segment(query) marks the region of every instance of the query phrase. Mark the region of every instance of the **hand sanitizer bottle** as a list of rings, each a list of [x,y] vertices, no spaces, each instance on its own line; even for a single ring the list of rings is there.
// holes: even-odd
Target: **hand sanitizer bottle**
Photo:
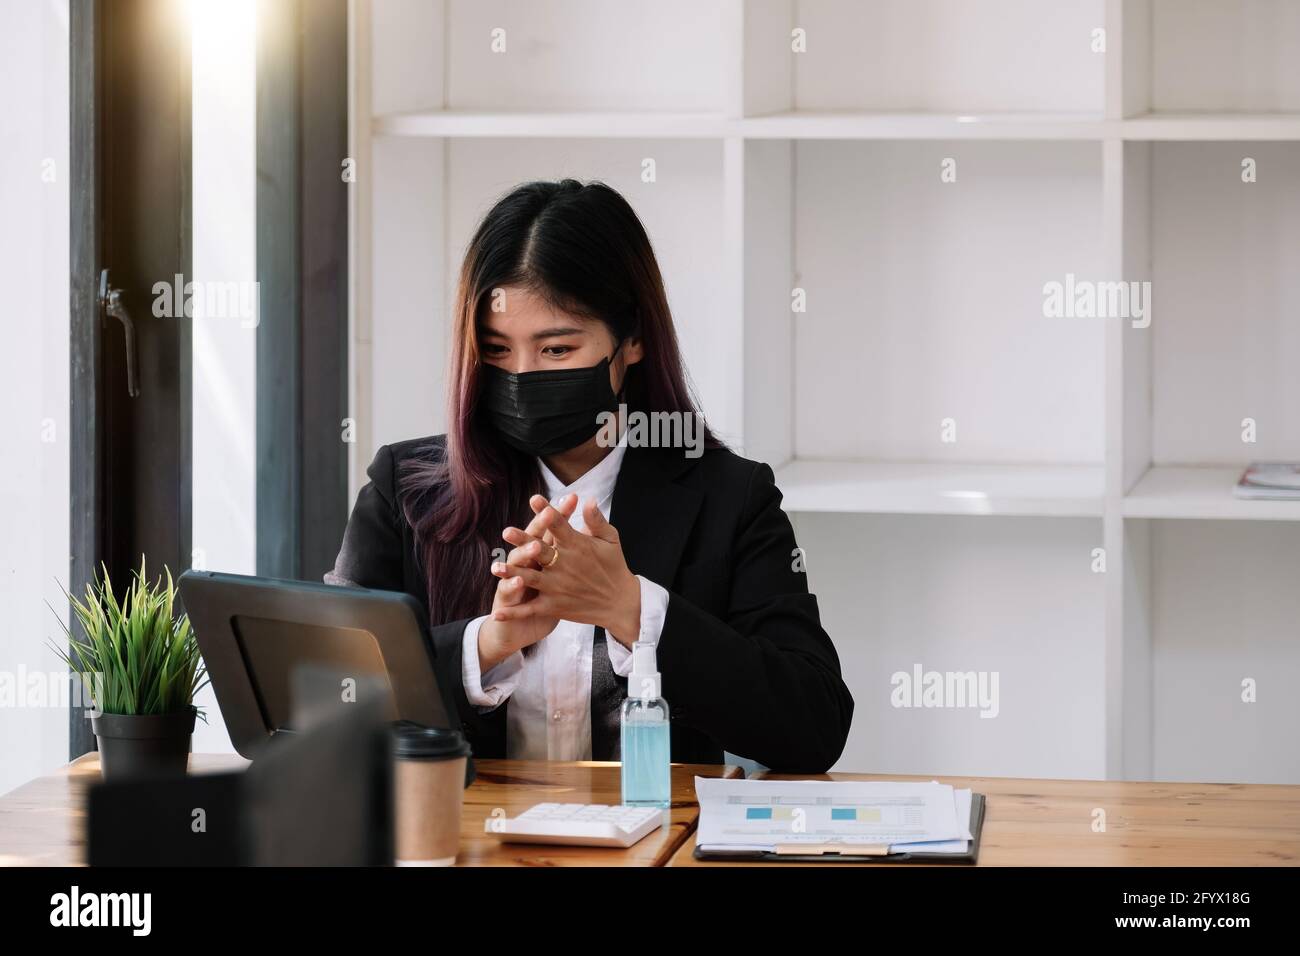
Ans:
[[[657,671],[655,642],[635,641],[632,651],[633,665],[628,680],[628,696],[621,708],[621,779],[622,801],[624,805],[669,808],[671,804],[669,707],[661,695],[661,674]]]

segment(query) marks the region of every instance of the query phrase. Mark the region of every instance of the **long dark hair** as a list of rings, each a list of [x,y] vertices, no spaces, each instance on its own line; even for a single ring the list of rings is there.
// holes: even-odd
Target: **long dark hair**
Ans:
[[[527,498],[545,488],[535,459],[506,445],[478,412],[481,359],[477,330],[495,288],[520,285],[558,310],[605,322],[617,340],[638,336],[643,346],[643,360],[627,368],[622,397],[629,411],[698,413],[687,379],[659,267],[643,225],[625,198],[604,183],[566,180],[522,183],[498,201],[483,219],[469,244],[458,280],[448,393],[448,429],[443,456],[437,460],[409,460],[400,478],[402,508],[414,532],[427,577],[430,618],[434,625],[482,614],[490,609],[497,579],[488,572],[493,549],[507,546],[500,533],[508,524],[523,528],[532,518]],[[705,446],[721,444],[705,427]]]

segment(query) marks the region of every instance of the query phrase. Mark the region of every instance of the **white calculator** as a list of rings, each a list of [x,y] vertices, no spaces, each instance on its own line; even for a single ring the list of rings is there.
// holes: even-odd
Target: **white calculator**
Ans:
[[[625,848],[633,845],[666,822],[669,810],[655,807],[566,803],[540,803],[512,818],[505,817],[500,811],[484,820],[484,832],[505,842],[514,842],[617,847]]]

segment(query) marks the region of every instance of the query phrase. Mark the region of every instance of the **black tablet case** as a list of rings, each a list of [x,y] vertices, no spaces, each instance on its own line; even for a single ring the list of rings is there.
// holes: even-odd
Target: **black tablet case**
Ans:
[[[177,584],[197,639],[220,710],[236,751],[253,760],[269,739],[294,733],[286,714],[301,691],[311,690],[315,698],[340,704],[339,677],[379,680],[392,711],[388,717],[409,720],[426,726],[462,730],[454,695],[435,666],[436,653],[421,607],[409,594],[215,572],[187,570]],[[474,781],[477,769],[472,754],[466,761],[465,787]]]
[[[923,852],[907,852],[876,856],[828,854],[779,854],[773,851],[747,850],[702,852],[697,844],[693,854],[696,859],[707,861],[737,861],[847,863],[897,863],[914,862],[976,864],[978,857],[986,802],[984,794],[972,793],[969,827],[972,837],[969,851],[962,854]]]

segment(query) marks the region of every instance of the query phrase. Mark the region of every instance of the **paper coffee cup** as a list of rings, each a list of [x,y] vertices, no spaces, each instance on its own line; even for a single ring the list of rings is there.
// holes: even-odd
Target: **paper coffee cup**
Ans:
[[[394,748],[396,844],[396,861],[398,866],[449,866],[454,864],[459,845],[467,759],[471,748],[459,731],[427,727],[408,721],[400,721],[393,726]]]

